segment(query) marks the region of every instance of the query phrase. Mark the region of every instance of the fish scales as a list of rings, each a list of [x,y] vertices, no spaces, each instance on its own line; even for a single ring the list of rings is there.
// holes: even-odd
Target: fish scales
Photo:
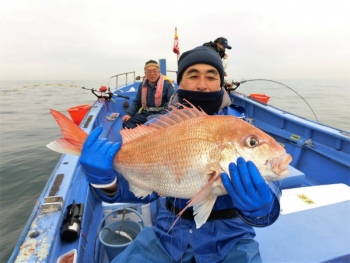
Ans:
[[[219,171],[219,148],[216,141],[212,139],[216,137],[217,127],[206,116],[186,121],[143,137],[136,139],[131,142],[125,143],[122,148],[115,157],[115,169],[122,174],[130,182],[144,189],[154,190],[164,195],[185,198],[190,198],[200,190],[208,181],[208,171]]]

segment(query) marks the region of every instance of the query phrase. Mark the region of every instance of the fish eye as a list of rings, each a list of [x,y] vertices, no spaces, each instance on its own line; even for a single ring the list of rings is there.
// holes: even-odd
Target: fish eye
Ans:
[[[246,139],[246,143],[248,147],[253,148],[254,148],[259,145],[259,141],[257,137],[255,136],[250,136]]]

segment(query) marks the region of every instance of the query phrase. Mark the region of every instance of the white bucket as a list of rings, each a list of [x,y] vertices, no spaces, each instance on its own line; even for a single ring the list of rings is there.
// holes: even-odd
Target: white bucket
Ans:
[[[101,228],[105,221],[106,221],[107,217],[111,216],[116,213],[124,210],[124,208],[120,208],[122,209],[115,210],[111,212],[106,216],[103,219],[100,224],[99,239],[103,245],[109,259],[111,261],[127,247],[132,241],[127,240],[123,237],[117,234],[120,229],[121,220],[115,221]],[[125,232],[133,241],[143,228],[144,222],[142,216],[138,212],[133,209],[129,208],[125,208],[125,213],[126,212],[130,212],[134,213],[140,217],[141,221],[137,222],[132,220],[127,220],[127,219],[123,221],[121,231]]]

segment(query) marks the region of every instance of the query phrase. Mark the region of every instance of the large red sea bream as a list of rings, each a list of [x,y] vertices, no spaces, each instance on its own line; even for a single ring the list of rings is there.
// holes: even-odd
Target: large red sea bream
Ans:
[[[286,168],[292,159],[282,146],[277,143],[274,139],[262,131],[243,120],[232,116],[209,116],[204,112],[194,108],[183,106],[182,110],[174,107],[168,115],[163,115],[155,122],[148,125],[141,125],[134,129],[127,129],[121,130],[123,145],[114,158],[114,168],[128,180],[132,192],[138,197],[144,197],[153,192],[157,192],[161,195],[187,199],[192,199],[188,206],[193,206],[197,228],[205,223],[218,196],[227,194],[219,176],[223,172],[229,174],[228,167],[230,162],[235,162],[239,156],[243,157],[246,161],[250,160],[256,164],[265,181],[280,180],[289,174]],[[51,149],[58,152],[79,155],[85,140],[88,135],[64,115],[54,110],[50,110],[59,125],[64,137],[47,145]]]

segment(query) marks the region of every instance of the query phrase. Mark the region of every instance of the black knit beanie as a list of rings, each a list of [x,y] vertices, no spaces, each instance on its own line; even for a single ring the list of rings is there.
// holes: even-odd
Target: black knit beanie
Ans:
[[[202,46],[200,46],[185,52],[181,55],[179,59],[178,64],[177,83],[179,84],[182,78],[182,76],[186,69],[192,65],[197,64],[208,64],[216,68],[218,71],[220,75],[220,86],[223,86],[224,82],[224,70],[221,58],[220,57],[214,50],[208,47]]]

